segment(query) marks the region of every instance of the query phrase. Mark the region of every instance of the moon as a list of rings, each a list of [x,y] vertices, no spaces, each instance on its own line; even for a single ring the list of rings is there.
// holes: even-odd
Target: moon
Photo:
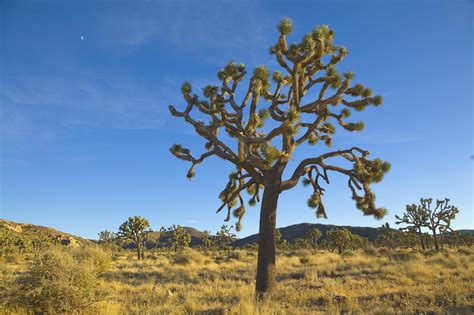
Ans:
[[[84,40],[84,36],[81,36],[81,40]]]

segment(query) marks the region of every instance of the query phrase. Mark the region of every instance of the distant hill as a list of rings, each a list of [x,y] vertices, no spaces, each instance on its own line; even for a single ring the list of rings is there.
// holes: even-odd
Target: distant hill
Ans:
[[[63,232],[57,230],[52,228],[29,224],[18,223],[6,220],[0,219],[0,232],[6,232],[13,235],[25,237],[31,240],[39,239],[46,240],[63,245],[67,246],[76,247],[85,245],[91,243],[91,241]]]
[[[331,225],[320,224],[304,223],[292,225],[286,227],[278,228],[281,234],[281,238],[288,241],[292,241],[297,238],[304,237],[306,233],[315,228],[319,229],[322,233],[321,240],[325,240],[327,231],[328,231],[332,228],[346,228],[354,234],[365,237],[370,241],[375,241],[380,233],[380,228],[366,227],[347,226]],[[234,246],[243,246],[254,243],[258,243],[258,234],[254,234],[244,238],[239,239],[234,242]],[[470,229],[464,229],[462,230],[458,230],[462,233],[470,233],[474,236],[474,230]]]
[[[29,224],[17,223],[10,221],[0,219],[0,232],[7,230],[11,234],[24,236],[31,239],[47,239],[57,243],[73,247],[89,244],[97,241],[92,241],[51,228]],[[278,228],[283,240],[292,241],[297,238],[303,237],[306,233],[315,228],[319,229],[323,234],[321,239],[324,240],[326,237],[326,232],[332,228],[348,228],[353,233],[365,237],[370,241],[374,241],[380,233],[380,228],[330,225],[306,223],[291,225],[286,227]],[[158,231],[154,231],[149,234],[149,240],[147,243],[147,248],[150,248],[166,246],[167,238],[165,237],[160,238]],[[203,232],[191,227],[184,227],[185,231],[191,235],[191,246],[199,245]],[[258,234],[254,234],[244,238],[235,240],[234,246],[244,246],[248,244],[258,243]],[[462,229],[458,232],[465,233],[469,233],[474,235],[474,229]],[[121,244],[125,248],[130,248],[135,247],[129,242],[125,242]]]
[[[474,236],[474,229],[459,229],[461,230],[456,230],[459,231],[461,234],[468,233]]]
[[[298,224],[292,225],[286,227],[278,228],[281,234],[282,239],[289,241],[292,241],[297,238],[304,237],[306,233],[315,228],[319,229],[323,233],[321,238],[323,241],[326,237],[326,232],[333,228],[345,228],[349,229],[353,233],[365,237],[370,241],[374,241],[379,234],[379,228],[367,227],[340,226],[334,225],[316,224],[308,223],[302,223]],[[247,237],[238,240],[234,242],[234,246],[244,246],[248,244],[257,243],[258,241],[258,234],[254,234]]]

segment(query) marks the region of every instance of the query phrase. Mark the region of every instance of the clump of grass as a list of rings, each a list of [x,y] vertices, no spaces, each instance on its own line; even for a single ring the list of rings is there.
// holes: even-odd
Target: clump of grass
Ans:
[[[233,251],[228,254],[228,259],[232,259],[240,261],[242,260],[244,256],[242,252],[238,251]]]
[[[23,274],[10,283],[2,298],[9,307],[25,307],[29,310],[36,313],[69,313],[78,312],[89,307],[105,297],[105,292],[99,285],[98,277],[106,268],[106,263],[111,257],[97,249],[68,250],[57,246],[49,249],[29,265],[27,272]]]
[[[196,250],[190,248],[186,248],[180,252],[176,253],[173,258],[173,263],[179,265],[188,265],[192,263],[201,263],[205,258],[201,253]]]
[[[392,252],[391,250],[385,247],[380,247],[382,248],[378,248],[377,253],[380,256],[385,256],[385,257],[389,256]]]

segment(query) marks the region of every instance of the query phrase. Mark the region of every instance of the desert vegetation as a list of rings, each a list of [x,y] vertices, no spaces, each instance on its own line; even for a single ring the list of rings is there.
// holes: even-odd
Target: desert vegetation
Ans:
[[[79,246],[62,245],[48,240],[39,254],[32,249],[19,251],[19,242],[13,242],[9,250],[2,253],[0,268],[0,310],[9,313],[78,313],[117,314],[121,313],[142,314],[198,313],[227,314],[284,314],[352,312],[399,313],[466,313],[474,311],[473,297],[474,251],[472,234],[454,233],[445,235],[443,249],[435,250],[434,241],[425,235],[424,251],[416,234],[391,229],[385,225],[379,229],[379,236],[372,242],[343,228],[331,228],[325,235],[318,230],[312,230],[293,240],[285,240],[277,242],[276,289],[263,300],[254,299],[256,257],[259,245],[233,246],[230,228],[225,226],[215,234],[204,233],[200,243],[191,247],[187,241],[176,248],[174,239],[165,237],[169,229],[164,229],[160,246],[145,242],[149,250],[137,256],[136,248],[126,248],[127,241],[119,237],[94,243],[86,241]],[[10,240],[15,232],[3,227],[1,242],[5,244],[6,234]],[[387,229],[392,233],[387,239]],[[406,242],[407,237],[414,243]]]

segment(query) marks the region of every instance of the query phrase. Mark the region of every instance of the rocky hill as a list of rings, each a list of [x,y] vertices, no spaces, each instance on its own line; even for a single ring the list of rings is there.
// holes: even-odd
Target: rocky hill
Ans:
[[[18,223],[1,219],[0,220],[0,233],[7,233],[14,236],[23,237],[30,239],[31,241],[36,240],[45,240],[54,243],[72,247],[76,247],[92,243],[91,241],[84,239],[80,237],[59,231],[52,228],[29,224]]]

